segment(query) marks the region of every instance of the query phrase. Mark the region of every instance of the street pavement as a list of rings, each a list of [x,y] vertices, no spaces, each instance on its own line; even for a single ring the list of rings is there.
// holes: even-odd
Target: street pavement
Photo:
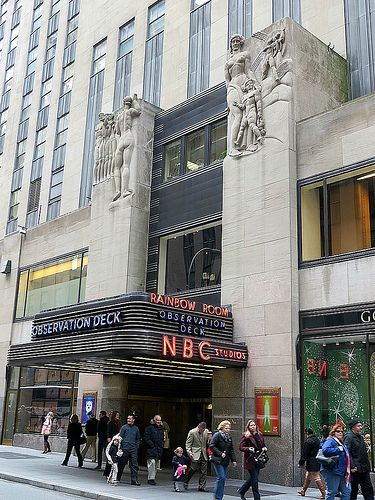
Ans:
[[[158,473],[156,486],[147,486],[147,471],[142,467],[139,474],[140,487],[130,485],[128,468],[125,469],[121,483],[116,486],[108,485],[103,477],[102,472],[94,469],[96,465],[89,460],[85,460],[83,469],[77,468],[77,457],[71,456],[68,468],[60,465],[65,455],[55,452],[44,454],[37,450],[7,446],[0,446],[0,475],[1,485],[6,484],[7,488],[1,486],[0,495],[1,500],[25,499],[30,500],[34,499],[35,487],[44,489],[37,498],[49,500],[52,496],[42,496],[42,493],[55,492],[53,499],[84,498],[90,498],[98,500],[176,500],[176,496],[191,500],[211,500],[212,495],[208,493],[198,492],[197,473],[193,478],[187,491],[181,494],[174,492],[170,470],[164,470]],[[271,500],[294,500],[302,498],[297,494],[297,487],[293,488],[261,483],[260,488],[261,496]],[[225,500],[239,499],[236,490],[242,483],[241,480],[227,480],[225,494]],[[318,490],[310,489],[305,498],[316,499],[320,496]],[[215,479],[210,477],[208,481],[208,489],[212,491]],[[17,482],[13,490],[9,481]],[[16,493],[21,485],[29,485],[22,487],[22,492]],[[253,498],[250,491],[246,498]],[[30,491],[30,495],[25,496],[25,491]]]

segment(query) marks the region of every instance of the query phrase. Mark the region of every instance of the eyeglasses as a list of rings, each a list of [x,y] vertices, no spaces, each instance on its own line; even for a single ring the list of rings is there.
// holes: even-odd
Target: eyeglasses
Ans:
[[[343,430],[337,430],[334,432],[339,433],[343,433]]]

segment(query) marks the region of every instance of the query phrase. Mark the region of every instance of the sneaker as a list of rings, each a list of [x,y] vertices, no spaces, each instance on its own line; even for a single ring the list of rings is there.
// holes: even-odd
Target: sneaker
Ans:
[[[137,480],[135,481],[131,481],[131,485],[139,486],[142,484]]]
[[[198,491],[201,492],[209,492],[209,490],[203,487],[202,488],[198,488]]]
[[[148,484],[151,485],[156,485],[156,481],[152,479],[150,480],[148,480]]]

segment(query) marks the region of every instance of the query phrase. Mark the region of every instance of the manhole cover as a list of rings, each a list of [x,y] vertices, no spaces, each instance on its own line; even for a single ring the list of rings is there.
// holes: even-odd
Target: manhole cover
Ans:
[[[36,459],[41,458],[43,457],[39,457],[31,455],[27,455],[18,453],[8,452],[0,452],[0,459]]]

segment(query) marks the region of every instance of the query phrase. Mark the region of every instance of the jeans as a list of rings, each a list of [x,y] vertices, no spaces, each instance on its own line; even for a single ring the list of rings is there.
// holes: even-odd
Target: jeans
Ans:
[[[351,500],[356,500],[358,493],[358,487],[360,484],[362,493],[364,500],[374,500],[374,493],[372,484],[370,478],[370,472],[359,473],[361,472],[356,472],[352,474],[351,489]]]
[[[260,496],[258,487],[258,483],[259,469],[256,468],[252,470],[248,470],[249,477],[248,478],[242,486],[238,489],[238,493],[242,494],[243,496],[249,489],[251,485],[252,489],[254,500],[260,500]]]
[[[325,474],[327,494],[326,495],[326,500],[334,500],[336,494],[339,490],[342,494],[341,499],[344,500],[350,500],[351,488],[350,483],[346,485],[344,476],[340,476],[328,470],[326,470]]]
[[[228,465],[229,464],[218,464],[212,463],[213,467],[216,473],[217,478],[216,483],[214,489],[214,499],[217,500],[222,500],[224,495],[224,491],[226,476]]]

